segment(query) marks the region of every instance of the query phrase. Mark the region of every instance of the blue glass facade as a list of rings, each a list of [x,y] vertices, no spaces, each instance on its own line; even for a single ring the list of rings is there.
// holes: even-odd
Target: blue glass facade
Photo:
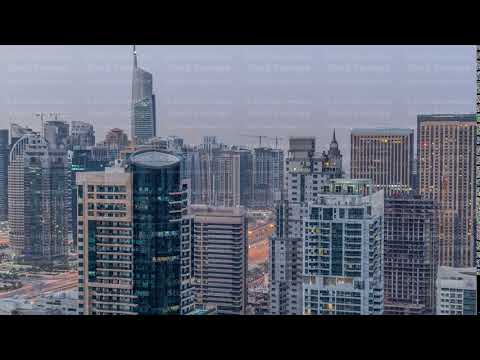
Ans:
[[[181,192],[180,159],[164,153],[152,151],[134,153],[130,159],[130,169],[133,175],[133,182],[134,266],[134,292],[138,306],[135,310],[140,314],[179,314],[181,303],[181,218],[186,205],[186,192]]]

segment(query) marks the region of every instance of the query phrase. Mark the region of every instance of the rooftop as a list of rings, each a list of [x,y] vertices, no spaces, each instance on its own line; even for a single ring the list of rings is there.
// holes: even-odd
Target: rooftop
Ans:
[[[355,128],[357,129],[352,129],[351,134],[354,135],[381,135],[385,136],[392,135],[409,135],[414,133],[414,129],[398,128],[374,128],[370,129],[366,128]]]
[[[474,114],[421,114],[417,116],[418,122],[425,121],[476,121],[476,115]]]
[[[144,151],[139,151],[135,153],[130,156],[129,161],[132,164],[153,168],[160,168],[173,165],[180,162],[179,158],[173,155],[163,152],[152,150],[148,150]]]

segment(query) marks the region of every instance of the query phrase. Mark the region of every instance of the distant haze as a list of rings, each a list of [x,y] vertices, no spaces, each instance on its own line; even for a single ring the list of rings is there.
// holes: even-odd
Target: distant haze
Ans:
[[[226,143],[254,144],[259,141],[239,134],[276,136],[303,135],[316,136],[319,150],[327,147],[334,127],[347,165],[349,157],[349,132],[352,127],[416,127],[416,115],[420,113],[473,113],[475,109],[475,46],[149,46],[137,45],[139,65],[153,74],[157,105],[159,135],[180,135],[189,143],[199,143],[203,135],[217,135]],[[95,124],[97,141],[101,141],[109,128],[120,127],[129,133],[132,62],[132,46],[98,46],[0,46],[0,128],[8,128],[10,121],[39,128],[35,112],[60,112],[67,121],[78,120]]]

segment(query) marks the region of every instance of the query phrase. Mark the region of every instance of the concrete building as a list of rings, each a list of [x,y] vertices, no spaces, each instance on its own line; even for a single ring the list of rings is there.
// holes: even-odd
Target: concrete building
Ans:
[[[436,315],[477,315],[477,285],[476,268],[456,268],[440,266],[438,270],[436,285],[437,298],[436,303]]]
[[[475,115],[418,115],[417,146],[419,193],[423,198],[436,201],[439,207],[438,218],[439,264],[444,266],[463,267],[471,267],[475,265],[476,247],[475,184],[475,142],[476,126]]]
[[[476,250],[477,254],[476,259],[477,273],[480,273],[480,242],[478,238],[480,235],[480,47],[478,44],[476,49],[477,61],[477,79],[476,83],[477,87],[476,114],[477,129],[476,134],[476,194],[476,223],[477,245]]]
[[[247,150],[234,148],[230,149],[216,148],[209,150],[199,149],[198,162],[194,168],[200,171],[191,174],[197,178],[191,182],[196,184],[194,192],[195,196],[194,203],[215,206],[226,207],[249,206],[252,196],[252,154]]]
[[[412,183],[414,152],[414,133],[413,129],[353,129],[351,133],[351,165],[350,176],[354,179],[371,179],[377,190],[383,189],[386,196],[400,192],[408,192],[412,190]]]
[[[8,220],[8,174],[9,152],[9,133],[7,129],[0,129],[0,222]]]
[[[304,225],[303,248],[303,315],[383,315],[384,302],[383,285],[383,190],[373,193],[371,180],[352,180],[334,179],[322,188],[321,193],[314,201],[309,203],[307,214],[303,219]]]
[[[269,268],[270,314],[303,314],[302,299],[302,267],[303,219],[307,212],[309,202],[313,201],[319,196],[322,186],[337,172],[330,170],[334,167],[324,166],[325,157],[316,153],[315,137],[292,137],[289,141],[289,149],[285,164],[285,177],[284,186],[285,190],[280,201],[276,203],[275,209],[276,217],[276,233],[270,238],[269,249]]]
[[[109,161],[97,161],[93,159],[91,149],[77,149],[69,152],[71,168],[71,177],[72,181],[71,194],[71,202],[72,220],[71,224],[72,238],[72,244],[71,248],[75,253],[77,249],[77,186],[75,186],[76,178],[76,173],[81,172],[85,172],[102,171],[109,166]]]
[[[94,130],[93,125],[85,122],[77,121],[72,121],[71,128],[71,132],[69,140],[69,148],[72,150],[86,149],[95,146],[95,134]]]
[[[122,130],[118,128],[112,128],[106,135],[103,144],[108,145],[122,149],[126,148],[128,145],[128,137],[126,133]]]
[[[49,145],[50,148],[55,149],[62,149],[66,150],[68,146],[69,134],[69,124],[64,121],[58,120],[56,115],[54,120],[50,120],[43,123],[43,136]]]
[[[246,211],[241,207],[232,208],[216,207],[211,207],[204,205],[192,205],[189,209],[189,215],[191,220],[192,252],[192,269],[195,303],[202,305],[216,305],[218,314],[231,315],[244,315],[246,311],[248,290],[246,281],[248,261],[247,228]]]
[[[85,172],[77,174],[78,216],[79,285],[79,312],[86,314],[141,314],[145,315],[184,314],[193,310],[193,294],[191,288],[190,263],[191,249],[189,225],[185,219],[188,202],[188,188],[180,180],[180,159],[172,155],[153,150],[136,151],[129,157],[127,167],[118,165],[103,172]]]
[[[13,123],[10,126],[10,135],[11,139],[10,144],[10,148],[14,148],[13,147],[18,140],[25,135],[33,132],[33,130],[32,129],[27,127],[23,127],[17,124]]]
[[[258,208],[273,208],[276,197],[279,197],[283,187],[283,183],[284,159],[283,150],[262,147],[253,149],[253,164],[252,168],[253,184],[252,183],[253,191],[251,205],[251,207]]]
[[[146,143],[146,145],[154,149],[162,151],[169,152],[176,154],[181,154],[184,144],[183,138],[176,136],[167,136],[165,137],[157,137],[149,139]]]
[[[418,196],[406,195],[402,197],[385,199],[384,222],[384,266],[385,314],[391,315],[404,314],[420,314],[433,315],[435,310],[435,285],[438,255],[437,231],[438,227],[435,203],[431,200],[422,199]]]
[[[56,148],[50,148],[49,143],[38,134],[32,133],[24,136],[14,144],[10,153],[8,186],[9,192],[8,206],[9,210],[10,239],[17,261],[29,263],[46,263],[51,264],[57,261],[65,261],[68,248],[68,226],[70,219],[70,189],[71,185],[68,158],[65,150]]]
[[[152,74],[139,67],[137,63],[137,56],[135,47],[134,45],[133,50],[134,63],[133,66],[132,93],[131,112],[131,133],[133,144],[138,145],[143,144],[150,139],[156,136],[156,119],[155,96],[153,93],[153,79]]]

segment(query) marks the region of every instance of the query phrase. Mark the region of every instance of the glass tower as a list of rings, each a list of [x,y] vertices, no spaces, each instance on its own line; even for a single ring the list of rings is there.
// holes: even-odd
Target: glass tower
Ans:
[[[8,211],[8,167],[9,145],[9,134],[8,130],[0,129],[0,221],[7,221]]]
[[[183,244],[182,229],[182,216],[187,214],[187,189],[181,187],[180,159],[175,156],[157,151],[146,150],[135,153],[129,158],[130,170],[133,175],[133,209],[134,295],[136,296],[137,310],[139,314],[181,314],[182,292],[188,291],[189,280],[182,277],[182,273],[186,273],[190,269],[183,269],[182,257],[187,255],[184,250],[188,251],[188,244]]]
[[[135,144],[143,144],[150,139],[156,136],[156,121],[155,100],[155,96],[153,93],[153,79],[152,74],[139,67],[137,63],[137,54],[134,46],[133,51],[134,57],[133,80],[132,84],[131,133],[132,139]]]

